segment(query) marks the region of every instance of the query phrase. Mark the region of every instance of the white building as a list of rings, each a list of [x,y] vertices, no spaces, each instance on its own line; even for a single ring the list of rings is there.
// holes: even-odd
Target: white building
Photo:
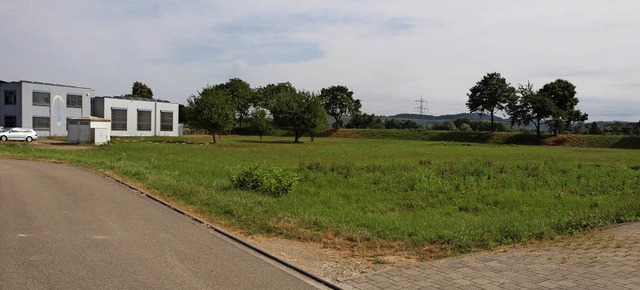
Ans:
[[[179,109],[179,105],[162,100],[127,97],[94,97],[92,100],[92,116],[94,116],[111,120],[111,136],[179,136],[179,131],[178,117]]]
[[[80,87],[46,83],[28,81],[6,82],[0,81],[0,92],[3,98],[0,102],[0,127],[25,127],[32,128],[41,136],[67,136],[67,120],[70,118],[91,116],[90,100],[94,93],[93,89]]]
[[[162,100],[124,97],[94,97],[94,91],[89,88],[28,81],[7,82],[0,81],[0,91],[2,98],[0,102],[0,127],[25,127],[32,128],[41,136],[68,136],[68,121],[72,118],[93,116],[111,120],[111,136],[178,136],[180,131],[178,121],[179,105]]]

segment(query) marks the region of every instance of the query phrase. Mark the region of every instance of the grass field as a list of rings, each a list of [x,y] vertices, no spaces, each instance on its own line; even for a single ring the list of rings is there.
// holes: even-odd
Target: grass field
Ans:
[[[576,134],[554,136],[550,135],[537,136],[534,134],[530,134],[514,132],[474,132],[452,131],[443,131],[419,129],[341,129],[337,131],[327,131],[326,135],[334,137],[381,139],[396,139],[411,140],[434,141],[449,141],[475,143],[502,145],[531,145],[554,146],[601,148],[613,148],[640,149],[640,136],[610,135],[574,135]]]
[[[317,138],[315,142],[292,144],[291,138],[267,137],[263,142],[252,136],[223,136],[217,145],[209,145],[210,136],[175,138],[117,138],[111,145],[83,150],[62,150],[38,148],[22,143],[0,143],[0,157],[55,160],[106,171],[133,181],[166,197],[187,204],[218,222],[241,229],[247,233],[271,234],[294,239],[320,241],[360,248],[394,248],[425,257],[440,256],[553,237],[617,223],[640,220],[640,150],[468,144],[464,143],[360,139]],[[231,187],[230,176],[234,170],[256,163],[280,168],[301,177],[289,195],[275,197],[257,192],[237,190]]]

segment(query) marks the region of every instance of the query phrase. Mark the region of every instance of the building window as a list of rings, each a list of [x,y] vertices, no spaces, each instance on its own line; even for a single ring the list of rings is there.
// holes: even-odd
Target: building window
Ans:
[[[67,94],[67,102],[66,106],[69,108],[82,108],[82,96],[80,95],[75,95]]]
[[[4,127],[9,128],[17,127],[17,117],[15,116],[5,116],[4,119]]]
[[[7,105],[15,105],[17,97],[16,96],[16,91],[14,90],[7,90],[5,91],[4,92],[4,104]]]
[[[161,111],[160,116],[160,127],[161,131],[173,131],[173,112],[165,112]]]
[[[35,92],[34,90],[33,95],[33,105],[36,106],[50,106],[50,93],[48,92]]]
[[[140,131],[151,131],[151,111],[139,110],[137,112],[137,130]]]
[[[112,107],[111,112],[112,130],[117,131],[126,131],[127,129],[127,110],[125,109],[117,109],[113,108]]]
[[[36,130],[46,130],[46,131],[50,130],[50,117],[33,117],[33,129]]]

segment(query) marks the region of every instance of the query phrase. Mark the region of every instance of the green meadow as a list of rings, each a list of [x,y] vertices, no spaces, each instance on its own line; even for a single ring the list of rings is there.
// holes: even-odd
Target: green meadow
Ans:
[[[170,138],[113,138],[111,145],[81,150],[61,150],[35,147],[31,144],[0,142],[0,157],[59,161],[107,172],[135,182],[170,200],[176,200],[222,224],[240,229],[247,234],[266,234],[307,241],[342,244],[364,248],[389,247],[423,256],[441,256],[553,238],[613,224],[640,220],[640,150],[509,145],[399,140],[333,138],[318,138],[313,142],[294,144],[289,137],[267,137],[263,140],[250,136],[223,136],[216,145],[208,144],[210,137]],[[291,193],[277,197],[256,191],[234,189],[229,178],[237,170],[255,164],[279,169],[299,177]]]

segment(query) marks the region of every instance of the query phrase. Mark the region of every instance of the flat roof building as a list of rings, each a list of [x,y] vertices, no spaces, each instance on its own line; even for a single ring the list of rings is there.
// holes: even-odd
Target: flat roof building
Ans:
[[[21,80],[13,82],[0,81],[0,127],[23,127],[32,128],[41,136],[68,136],[69,120],[73,118],[94,116],[111,120],[111,136],[178,136],[180,131],[178,121],[179,105],[162,100],[126,97],[95,97],[93,89],[81,87]]]
[[[8,82],[0,81],[0,91],[2,98],[0,102],[0,126],[7,127],[25,127],[32,128],[41,136],[67,136],[67,119],[77,117],[89,117],[91,112],[91,104],[90,100],[94,93],[92,89],[88,88],[56,84],[28,81],[22,81]]]
[[[179,130],[178,118],[179,110],[179,105],[162,100],[130,97],[117,96],[115,97],[94,97],[92,100],[92,116],[94,116],[111,120],[111,136],[179,136]]]

